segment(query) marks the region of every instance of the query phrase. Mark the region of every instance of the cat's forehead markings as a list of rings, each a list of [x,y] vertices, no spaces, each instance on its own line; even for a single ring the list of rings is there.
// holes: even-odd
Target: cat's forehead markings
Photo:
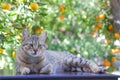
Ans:
[[[34,35],[32,35],[31,38],[33,41],[38,41],[38,36]]]

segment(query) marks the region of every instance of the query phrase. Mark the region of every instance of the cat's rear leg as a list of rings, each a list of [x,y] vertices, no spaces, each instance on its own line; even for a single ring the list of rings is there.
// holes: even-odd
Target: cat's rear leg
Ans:
[[[67,71],[78,71],[82,70],[80,71],[85,72],[100,73],[103,73],[107,70],[103,67],[101,67],[96,64],[95,63],[83,58],[75,56],[71,57],[69,57],[64,60],[65,68],[63,68]],[[78,70],[78,69],[79,69],[80,70]]]

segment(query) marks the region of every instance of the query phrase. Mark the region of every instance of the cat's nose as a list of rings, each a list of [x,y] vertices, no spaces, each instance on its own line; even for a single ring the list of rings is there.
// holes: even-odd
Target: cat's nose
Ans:
[[[39,49],[33,49],[34,51],[34,53],[32,54],[36,55],[38,50]]]
[[[32,49],[36,52],[39,50],[37,49]]]

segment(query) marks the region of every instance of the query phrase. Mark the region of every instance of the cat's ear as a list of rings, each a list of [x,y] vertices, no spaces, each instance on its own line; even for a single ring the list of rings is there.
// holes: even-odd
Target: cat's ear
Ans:
[[[24,39],[29,37],[29,34],[27,29],[24,29],[23,33],[22,31],[23,41]]]
[[[47,36],[47,32],[44,32],[39,35],[39,39],[44,42],[46,41]]]

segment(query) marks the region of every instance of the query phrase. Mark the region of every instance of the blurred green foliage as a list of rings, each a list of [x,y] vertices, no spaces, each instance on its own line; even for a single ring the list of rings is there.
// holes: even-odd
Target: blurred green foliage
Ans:
[[[111,12],[110,5],[108,0],[90,0],[92,1],[86,0],[36,0],[0,0],[0,52],[0,62],[1,64],[0,69],[13,69],[15,57],[15,52],[20,44],[22,39],[22,31],[27,27],[31,33],[35,34],[39,34],[44,31],[48,31],[47,45],[48,43],[48,49],[62,51],[68,51],[74,54],[78,55],[78,54],[82,56],[83,57],[93,60],[100,64],[104,63],[105,67],[109,67],[110,72],[111,71],[115,70],[114,65],[113,63],[116,61],[119,50],[114,43],[115,41],[119,40],[119,35],[115,36],[114,37],[115,32],[112,23],[111,16]],[[35,3],[32,6],[31,8],[31,3]],[[106,42],[103,41],[106,40]]]

